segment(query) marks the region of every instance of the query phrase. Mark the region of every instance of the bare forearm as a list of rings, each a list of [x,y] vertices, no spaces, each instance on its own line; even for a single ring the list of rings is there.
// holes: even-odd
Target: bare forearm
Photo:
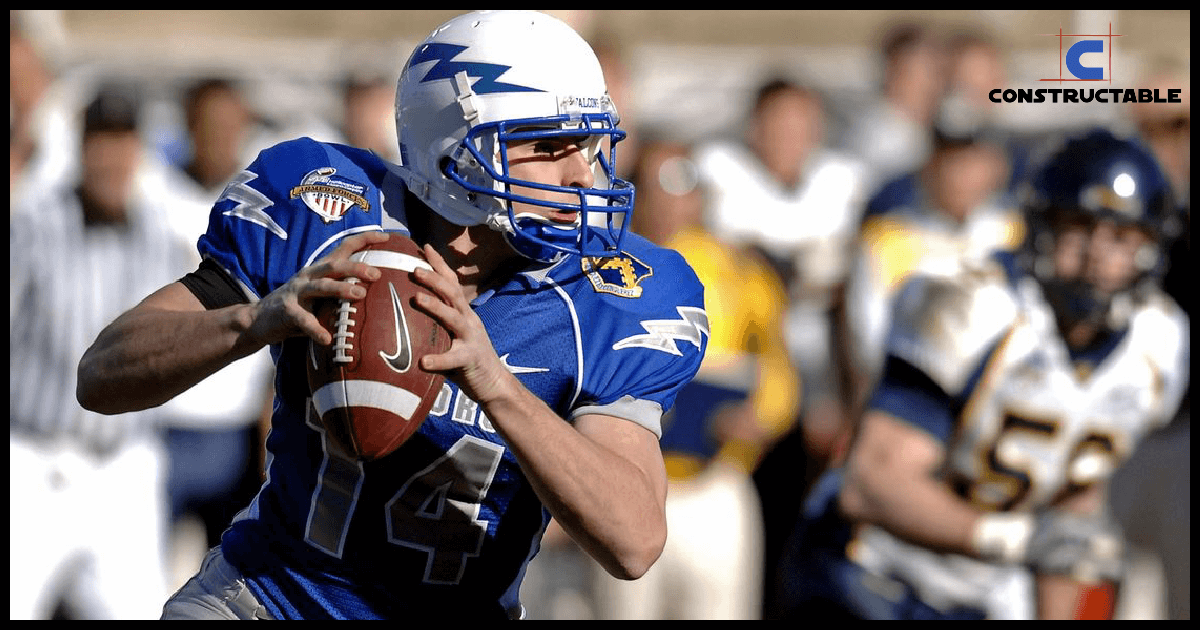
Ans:
[[[931,549],[973,555],[972,533],[981,512],[954,494],[933,475],[944,459],[944,448],[929,434],[884,412],[871,411],[864,416],[856,442],[847,459],[845,483],[840,498],[840,504],[844,512],[853,519],[877,524],[898,537]]]
[[[83,407],[101,413],[112,414],[149,408],[163,403],[235,360],[293,336],[306,336],[319,343],[330,344],[331,336],[312,313],[313,301],[323,298],[359,300],[366,294],[363,288],[345,278],[379,279],[380,271],[364,263],[349,260],[350,255],[368,245],[388,239],[383,232],[364,232],[345,238],[332,253],[294,274],[288,281],[254,303],[207,310],[190,290],[178,281],[155,292],[107,327],[80,360],[77,398]]]
[[[77,397],[84,407],[100,413],[112,414],[149,408],[162,404],[233,361],[248,355],[259,348],[247,343],[243,334],[250,323],[249,305],[240,305],[212,311],[181,311],[154,309],[136,309],[121,316],[102,332],[80,361]]]
[[[635,579],[644,573],[660,554],[666,531],[662,499],[648,475],[630,461],[565,422],[540,400],[518,384],[513,393],[485,406],[485,412],[513,451],[542,502],[568,533],[614,576],[625,579]]]
[[[981,513],[951,492],[930,475],[889,474],[885,471],[873,471],[857,476],[851,475],[841,499],[844,510],[857,519],[873,523],[901,538],[927,548],[966,555],[977,555],[971,543],[974,526]]]

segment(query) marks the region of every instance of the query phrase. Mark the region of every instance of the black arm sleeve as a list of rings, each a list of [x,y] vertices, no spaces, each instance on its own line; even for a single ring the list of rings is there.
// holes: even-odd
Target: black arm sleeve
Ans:
[[[186,275],[179,280],[197,297],[207,310],[213,310],[233,305],[249,303],[249,300],[236,282],[217,263],[205,258],[200,264],[197,270]]]

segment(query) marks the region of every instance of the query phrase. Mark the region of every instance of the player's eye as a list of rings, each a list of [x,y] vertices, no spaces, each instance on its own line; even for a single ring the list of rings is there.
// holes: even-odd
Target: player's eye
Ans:
[[[539,154],[552,155],[563,149],[561,141],[546,139],[535,142],[533,146],[533,152]]]

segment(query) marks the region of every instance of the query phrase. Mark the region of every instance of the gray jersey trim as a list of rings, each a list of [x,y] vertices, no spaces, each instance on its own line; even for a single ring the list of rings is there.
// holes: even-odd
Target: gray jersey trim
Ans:
[[[615,401],[604,405],[596,404],[586,405],[576,408],[572,411],[568,420],[572,422],[581,415],[592,414],[606,415],[631,421],[653,432],[657,438],[662,438],[662,432],[661,419],[664,411],[658,402],[641,399],[636,399],[631,396],[626,395]]]

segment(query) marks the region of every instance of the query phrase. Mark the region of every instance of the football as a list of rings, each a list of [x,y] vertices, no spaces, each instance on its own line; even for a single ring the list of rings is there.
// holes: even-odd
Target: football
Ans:
[[[418,366],[421,356],[446,352],[452,339],[441,324],[413,305],[413,297],[420,292],[430,292],[411,278],[411,272],[418,267],[430,268],[417,244],[401,233],[391,233],[388,241],[368,246],[350,257],[380,269],[381,278],[365,284],[366,296],[358,301],[324,299],[315,306],[314,313],[334,338],[328,347],[310,340],[307,370],[313,406],[328,438],[345,454],[359,460],[376,460],[393,452],[417,431],[440,393],[444,376],[424,371]]]

